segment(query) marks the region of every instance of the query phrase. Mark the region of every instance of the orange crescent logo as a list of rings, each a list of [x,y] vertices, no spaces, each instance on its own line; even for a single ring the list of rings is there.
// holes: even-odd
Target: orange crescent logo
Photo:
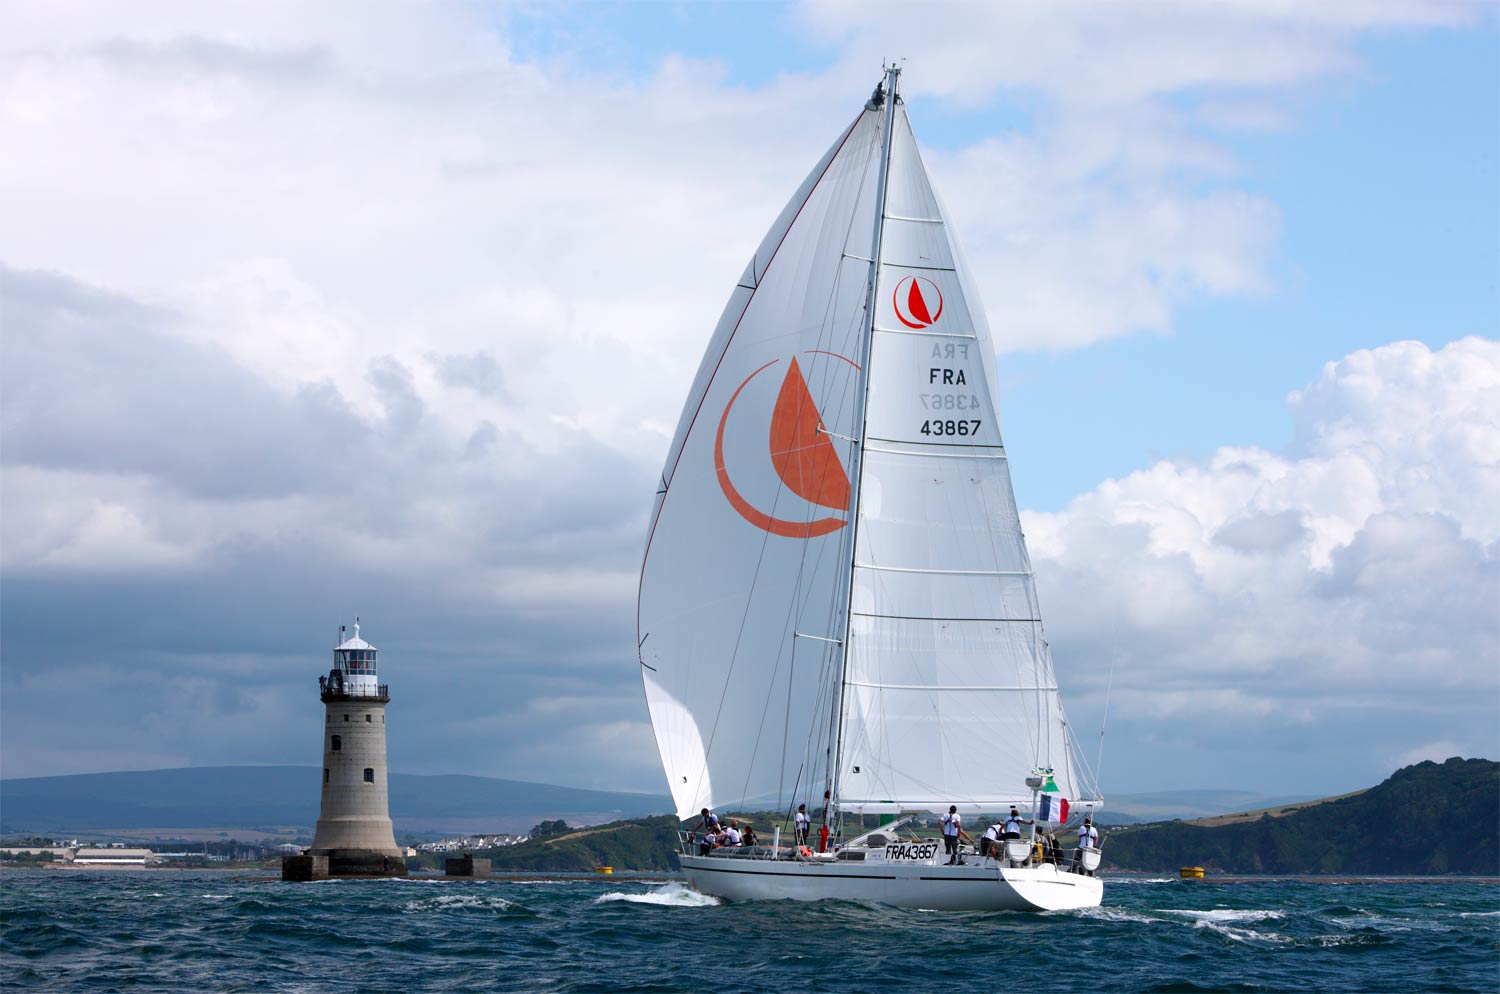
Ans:
[[[850,495],[850,482],[826,433],[822,430],[822,420],[795,356],[791,361],[774,405],[768,442],[771,461],[780,479],[789,489],[813,504],[847,511]],[[714,455],[717,478],[726,499],[745,520],[767,532],[784,537],[809,538],[828,534],[848,524],[843,518],[825,517],[808,521],[795,521],[772,517],[756,508],[738,492],[730,478],[724,458],[724,435],[728,417],[741,393],[751,381],[780,360],[772,360],[752,372],[733,392],[721,416],[715,439]],[[841,360],[858,369],[858,365],[841,355],[812,350]]]

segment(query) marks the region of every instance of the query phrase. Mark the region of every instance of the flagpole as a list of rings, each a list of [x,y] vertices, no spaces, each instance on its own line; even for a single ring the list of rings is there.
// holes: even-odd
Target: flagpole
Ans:
[[[1030,844],[1031,851],[1029,857],[1034,856],[1037,830],[1038,800],[1041,786],[1045,783],[1041,769],[1033,771],[1033,775],[1026,778],[1026,785],[1032,789],[1032,801],[1031,808],[1032,818]]]

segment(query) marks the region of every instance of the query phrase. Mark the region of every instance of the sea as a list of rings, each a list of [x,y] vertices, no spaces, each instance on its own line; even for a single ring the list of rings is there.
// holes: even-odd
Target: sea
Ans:
[[[252,872],[7,870],[0,873],[0,991],[251,992],[690,992],[700,994],[927,991],[1050,994],[1057,992],[1482,992],[1500,991],[1500,883],[1493,881],[1372,881],[1108,879],[1102,908],[1064,913],[936,913],[843,902],[726,904],[698,894],[679,882],[618,877],[535,880],[444,881],[420,879],[289,884]]]

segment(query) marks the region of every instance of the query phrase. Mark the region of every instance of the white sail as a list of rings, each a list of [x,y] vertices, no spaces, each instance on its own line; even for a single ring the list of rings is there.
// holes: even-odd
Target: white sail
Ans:
[[[1000,432],[993,345],[980,307],[923,166],[903,105],[896,109],[881,252],[857,533],[838,798],[845,811],[943,810],[950,804],[983,811],[1032,800],[1024,781],[1036,766],[1053,769],[1063,795],[1078,797],[1063,719]]]
[[[816,801],[835,761],[836,800],[842,810],[992,809],[1031,798],[1024,781],[1035,766],[1051,767],[1064,794],[1078,795],[999,428],[992,342],[916,147],[904,109],[871,105],[819,162],[763,241],[720,319],[682,415],[660,483],[642,570],[638,619],[642,675],[657,742],[679,815],[726,803]],[[873,320],[866,309],[881,176],[887,176]]]
[[[638,615],[642,675],[657,742],[678,811],[685,817],[701,807],[749,798],[778,798],[801,782],[804,792],[826,743],[841,661],[837,644],[848,578],[849,453],[866,332],[864,314],[883,124],[881,112],[866,109],[816,166],[761,244],[723,313],[682,414],[660,485],[642,571]]]

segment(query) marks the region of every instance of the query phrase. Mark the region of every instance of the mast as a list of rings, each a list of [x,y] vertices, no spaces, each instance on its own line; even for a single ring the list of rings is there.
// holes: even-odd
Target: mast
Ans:
[[[855,565],[857,557],[857,533],[862,486],[863,454],[867,426],[869,369],[873,354],[876,294],[885,221],[885,209],[900,67],[893,64],[884,68],[885,118],[876,194],[869,274],[866,289],[863,361],[858,374],[856,394],[859,408],[855,423],[859,430],[851,448],[851,490],[848,537],[849,551],[849,574],[844,589],[844,618],[838,690],[834,702],[836,720],[831,723],[835,735],[828,770],[824,817],[825,828],[830,825],[838,801],[844,719],[844,705],[852,624],[852,603]]]

